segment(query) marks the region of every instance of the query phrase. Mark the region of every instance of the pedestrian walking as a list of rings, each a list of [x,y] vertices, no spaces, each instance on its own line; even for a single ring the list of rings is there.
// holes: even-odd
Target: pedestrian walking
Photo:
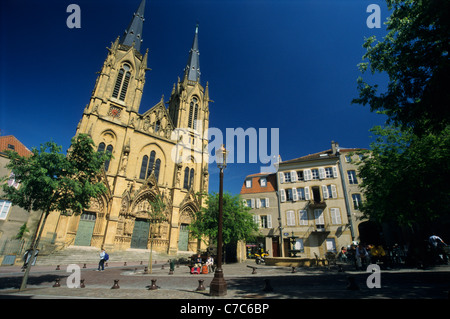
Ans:
[[[103,248],[100,253],[100,259],[97,271],[104,271],[104,264],[108,259],[109,261],[109,256]]]

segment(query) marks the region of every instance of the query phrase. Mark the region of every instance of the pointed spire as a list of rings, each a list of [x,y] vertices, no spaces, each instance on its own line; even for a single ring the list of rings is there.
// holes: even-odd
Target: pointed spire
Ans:
[[[144,18],[145,4],[145,0],[142,0],[137,11],[135,12],[133,17],[128,27],[125,31],[123,35],[120,40],[120,43],[129,46],[133,46],[139,52],[142,41],[142,34]]]
[[[201,74],[200,70],[199,55],[200,55],[198,47],[198,25],[197,23],[196,27],[193,43],[191,48],[187,65],[184,71],[184,77],[188,79],[186,80],[199,82],[200,80],[200,74]]]

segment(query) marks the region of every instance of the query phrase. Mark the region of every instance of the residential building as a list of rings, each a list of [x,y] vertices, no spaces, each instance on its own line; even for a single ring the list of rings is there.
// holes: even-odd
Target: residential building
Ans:
[[[84,133],[91,136],[99,152],[111,152],[113,157],[105,166],[103,181],[108,187],[108,194],[92,200],[91,206],[80,215],[63,216],[57,212],[51,213],[47,220],[43,235],[54,239],[55,244],[61,246],[69,245],[103,247],[108,250],[148,249],[153,236],[153,249],[175,255],[178,251],[195,251],[206,248],[202,242],[189,234],[189,227],[194,213],[205,204],[194,194],[208,191],[208,141],[204,133],[209,127],[209,88],[201,86],[198,41],[198,25],[195,31],[194,38],[182,79],[175,83],[168,103],[163,99],[147,110],[141,111],[141,100],[147,71],[148,51],[141,53],[145,0],[142,1],[125,33],[113,42],[96,81],[93,92],[76,129],[76,134]],[[150,203],[161,195],[168,208],[166,212],[167,221],[157,224],[151,233]]]
[[[324,257],[327,252],[337,252],[340,247],[350,245],[357,237],[356,231],[357,209],[362,195],[358,187],[357,167],[353,161],[342,163],[342,159],[358,157],[358,149],[339,148],[338,143],[332,142],[332,149],[294,159],[278,162],[277,185],[280,196],[280,209],[283,243],[283,256]]]
[[[247,256],[251,255],[257,248],[262,248],[268,252],[270,256],[276,257],[280,256],[279,245],[280,241],[279,224],[278,219],[279,217],[278,210],[277,188],[276,173],[261,173],[249,175],[245,178],[240,194],[245,206],[252,208],[250,211],[253,215],[254,219],[258,226],[260,235],[256,241],[251,243],[249,242],[246,243]]]

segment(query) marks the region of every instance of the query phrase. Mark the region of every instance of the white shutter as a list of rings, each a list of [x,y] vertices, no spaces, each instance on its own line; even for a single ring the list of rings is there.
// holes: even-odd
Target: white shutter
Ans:
[[[305,200],[309,200],[311,199],[310,194],[310,192],[309,187],[306,187],[304,188],[305,192]]]
[[[337,194],[337,190],[335,185],[331,185],[332,197],[332,198],[336,198],[338,197]]]
[[[342,224],[341,219],[340,212],[339,208],[331,208],[330,211],[331,216],[332,224]]]
[[[255,208],[255,199],[251,199],[251,208]]]
[[[326,185],[322,185],[322,190],[324,199],[328,199],[329,197],[328,190]]]
[[[269,207],[269,198],[265,198],[266,206],[267,207]]]
[[[302,226],[308,225],[308,219],[307,210],[300,210],[299,213],[299,219],[300,225],[304,225]]]
[[[337,168],[336,166],[333,166],[332,170],[333,168],[333,177],[336,178],[338,177]]]
[[[286,200],[286,194],[284,189],[281,189],[280,192],[280,200],[281,202],[285,202]]]
[[[323,209],[315,209],[314,212],[315,220],[315,224],[318,225],[324,225]]]
[[[291,182],[296,182],[298,180],[297,177],[297,172],[295,171],[291,171],[290,174],[291,178]]]
[[[257,228],[261,228],[260,219],[259,215],[253,215],[253,219],[254,223],[259,227]]]
[[[267,228],[272,228],[272,217],[271,215],[267,215]]]
[[[256,201],[256,208],[260,208],[261,207],[261,203],[259,198],[257,198]]]
[[[293,201],[297,201],[298,199],[298,195],[297,190],[296,188],[292,188],[292,195]]]
[[[325,179],[326,175],[325,172],[325,168],[321,167],[319,167],[319,179]]]
[[[279,177],[280,183],[284,183],[284,173],[283,172],[279,172]]]
[[[295,226],[295,216],[294,211],[288,211],[286,212],[287,222],[286,220],[287,226]]]
[[[311,169],[305,169],[304,172],[304,179],[305,181],[309,181],[312,180],[312,174]]]

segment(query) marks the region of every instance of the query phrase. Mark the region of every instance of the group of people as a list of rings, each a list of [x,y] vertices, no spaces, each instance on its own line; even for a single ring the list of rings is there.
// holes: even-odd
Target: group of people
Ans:
[[[389,256],[381,244],[370,245],[365,245],[361,243],[357,244],[355,243],[347,247],[342,247],[338,255],[340,261],[346,262],[350,259],[355,260],[357,269],[362,269],[363,262],[367,265],[371,264],[380,263],[383,267],[387,269],[391,267],[391,257],[396,257],[398,250],[398,245],[395,245],[392,250],[394,254],[393,256]],[[448,263],[448,258],[444,248],[448,245],[438,236],[433,235],[428,238],[428,243],[431,255],[434,262],[443,263]]]
[[[208,273],[213,272],[214,258],[210,255],[208,255],[204,264],[200,252],[195,259],[194,264],[192,268],[191,273]]]

